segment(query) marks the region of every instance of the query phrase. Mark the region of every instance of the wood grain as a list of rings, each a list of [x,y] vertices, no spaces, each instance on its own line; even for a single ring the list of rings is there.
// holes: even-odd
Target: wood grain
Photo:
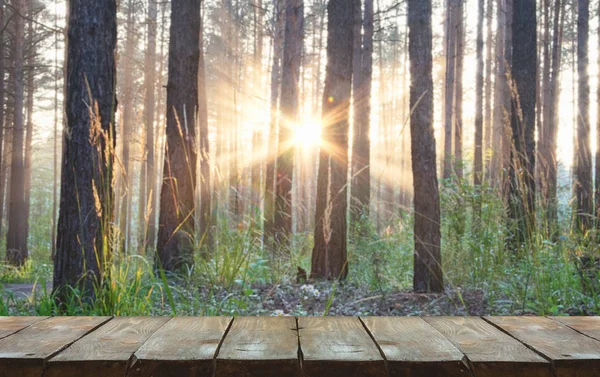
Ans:
[[[25,316],[21,317],[0,317],[0,340],[19,331],[37,322],[47,319],[49,317],[40,317]]]
[[[494,324],[552,361],[557,377],[598,377],[600,369],[600,342],[583,335],[560,323],[544,317],[485,317],[486,320]]]
[[[222,344],[216,360],[216,377],[242,376],[247,377],[284,377],[291,376],[296,377],[301,375],[300,363],[298,356],[298,335],[295,317],[242,317],[235,319]]]
[[[166,323],[171,318],[161,317],[119,317],[112,320],[97,330],[77,341],[48,362],[45,369],[44,377],[77,377],[81,376],[92,377],[122,377],[126,375],[130,360],[134,352],[138,350],[151,335]]]
[[[303,369],[307,377],[334,377],[338,376],[351,377],[380,377],[387,376],[384,360],[379,350],[357,317],[306,317],[298,319],[301,349],[303,360]]]
[[[387,361],[390,376],[403,376],[426,377],[434,376],[455,377],[469,377],[469,372],[464,355],[441,334],[422,319],[417,317],[394,318],[390,317],[367,317],[362,319],[365,325],[381,349]]]
[[[0,377],[41,377],[43,364],[49,358],[93,330],[110,320],[112,317],[54,317],[34,324],[13,335],[0,340]]]
[[[474,372],[476,377],[503,377],[507,376],[522,377],[552,377],[551,363],[515,339],[478,317],[427,317],[423,319],[446,337],[455,346],[466,355]]]
[[[158,330],[135,352],[128,376],[143,377],[212,377],[214,372],[213,361],[215,354],[223,336],[232,319],[231,317],[175,317]]]
[[[600,317],[552,317],[550,318],[561,323],[573,329],[590,337],[600,341]]]

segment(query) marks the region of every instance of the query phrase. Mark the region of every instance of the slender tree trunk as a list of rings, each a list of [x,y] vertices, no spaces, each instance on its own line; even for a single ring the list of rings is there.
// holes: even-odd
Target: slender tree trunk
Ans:
[[[505,0],[505,39],[504,54],[505,68],[502,92],[503,125],[502,140],[502,166],[501,170],[502,172],[500,185],[504,202],[508,205],[510,202],[510,197],[511,193],[510,188],[510,171],[512,163],[511,154],[513,147],[512,113],[512,103],[513,96],[511,83],[513,79],[511,68],[513,61],[513,0]]]
[[[444,156],[443,177],[445,180],[451,178],[452,174],[452,164],[453,160],[452,147],[452,140],[454,121],[455,82],[456,66],[456,26],[454,13],[458,11],[456,2],[462,0],[446,0],[446,68],[444,94],[445,98],[444,103],[445,108],[444,117]]]
[[[145,157],[146,175],[144,198],[140,198],[140,203],[146,204],[143,208],[144,217],[139,225],[144,227],[142,234],[144,243],[143,248],[153,250],[155,245],[155,209],[157,204],[155,200],[156,184],[156,167],[155,138],[155,114],[156,57],[157,21],[158,13],[157,0],[148,0],[147,35],[147,45],[145,55],[145,64],[144,79],[145,93],[144,114],[146,159]]]
[[[32,11],[31,4],[29,4],[28,21],[28,53],[26,61],[27,68],[26,87],[27,96],[26,99],[26,112],[27,116],[26,123],[26,132],[24,158],[24,187],[25,191],[24,195],[25,201],[24,212],[26,228],[25,235],[28,236],[29,232],[29,224],[31,197],[31,184],[33,145],[33,130],[34,126],[33,121],[34,93],[35,89],[34,84],[35,69],[34,68],[37,51],[34,39],[34,33],[33,20],[34,15]]]
[[[273,0],[276,11],[275,15],[274,26],[275,34],[273,40],[273,58],[271,74],[271,96],[270,127],[268,145],[268,152],[266,169],[266,173],[264,213],[264,234],[265,242],[269,243],[275,234],[275,224],[274,220],[275,210],[275,173],[278,151],[278,120],[280,89],[280,74],[283,42],[284,38],[284,29],[285,13],[284,0]]]
[[[262,134],[255,123],[252,138],[252,153],[251,180],[252,184],[251,201],[252,217],[259,215],[261,198],[261,182],[262,160]],[[256,93],[263,93],[262,77],[263,73],[262,65],[263,51],[263,17],[262,0],[254,0],[254,44],[253,69],[254,81],[253,88]],[[254,102],[256,106],[263,109],[262,102],[257,94],[258,100]]]
[[[371,185],[371,143],[370,139],[371,125],[371,99],[373,64],[374,7],[373,0],[364,0],[364,16],[362,20],[362,26],[364,30],[360,55],[360,60],[355,59],[354,64],[358,63],[359,67],[353,67],[354,73],[354,126],[353,163],[353,174],[352,197],[360,211],[353,211],[355,222],[361,214],[368,215],[370,207]],[[361,17],[356,17],[357,22]]]
[[[202,244],[211,247],[213,244],[213,227],[215,220],[213,217],[212,198],[211,183],[211,164],[208,119],[208,112],[206,74],[203,44],[204,26],[202,17],[200,27],[201,33],[199,43],[198,90],[198,106],[199,140],[200,174],[199,180],[200,192],[200,200],[198,209],[200,213],[198,226]]]
[[[6,164],[5,153],[6,132],[5,127],[5,54],[5,50],[4,46],[5,40],[4,36],[5,22],[5,5],[4,0],[0,0],[0,79],[0,234],[2,234],[4,214],[5,175],[4,173]]]
[[[517,226],[516,232],[511,240],[514,247],[520,247],[525,241],[529,240],[535,225],[535,161],[536,95],[537,57],[537,33],[536,6],[535,2],[527,1],[513,0],[512,73],[513,86],[512,101],[512,117],[511,121],[513,145],[511,149],[510,178],[510,216]]]
[[[14,107],[13,134],[11,158],[11,172],[10,195],[6,252],[7,261],[11,264],[17,266],[23,265],[28,257],[27,242],[27,224],[25,196],[24,154],[24,121],[23,117],[24,103],[24,38],[26,6],[26,0],[12,0],[12,6],[15,12],[14,20],[15,26],[15,43],[13,72],[14,88]]]
[[[348,145],[350,105],[352,86],[352,68],[354,23],[356,10],[353,3],[349,4],[344,0],[330,0],[328,4],[328,14],[327,65],[323,105],[323,117],[326,121],[323,134],[324,146],[320,152],[315,237],[315,245],[313,250],[311,276],[315,278],[330,279],[346,279],[348,271],[347,250],[347,221]]]
[[[56,241],[57,219],[58,197],[59,174],[58,141],[59,136],[58,133],[59,106],[59,79],[60,71],[58,65],[58,60],[59,48],[58,44],[59,40],[59,33],[55,30],[54,47],[54,100],[53,139],[53,183],[52,204],[52,208],[51,251],[51,258],[54,262],[56,254]],[[55,0],[55,9],[54,28],[58,31],[58,0]],[[0,204],[0,219],[2,206]],[[2,200],[2,195],[0,192],[0,200]],[[0,157],[1,155],[1,146],[0,148]]]
[[[579,230],[584,234],[590,229],[592,224],[593,208],[593,191],[592,168],[591,141],[591,133],[589,113],[589,102],[590,90],[588,68],[589,59],[588,54],[589,28],[589,0],[578,0],[577,37],[578,35],[577,50],[578,90],[578,115],[577,140],[578,148],[575,184],[577,218],[576,223]]]
[[[126,252],[130,246],[130,219],[133,184],[131,166],[131,150],[134,116],[134,101],[133,72],[135,48],[134,31],[134,0],[128,0],[127,13],[126,34],[124,54],[122,59],[124,67],[123,104],[122,110],[123,118],[121,125],[123,138],[122,149],[122,163],[120,205],[120,228],[122,240],[123,251]]]
[[[455,97],[454,102],[454,146],[455,150],[454,157],[454,167],[455,173],[458,179],[464,179],[463,167],[464,163],[463,158],[463,76],[465,44],[464,19],[464,0],[458,0],[456,11],[453,15],[456,19],[456,75],[454,93]]]
[[[495,0],[487,0],[486,21],[486,39],[485,76],[485,93],[484,116],[484,123],[483,160],[485,167],[485,175],[483,180],[489,179],[491,176],[491,165],[489,159],[492,148],[493,136],[493,118],[492,105],[493,101],[492,94],[493,88],[492,75],[494,43],[494,37],[492,28],[493,22],[493,4]],[[497,30],[497,35],[501,33],[501,31]]]
[[[285,37],[283,57],[280,107],[282,116],[279,129],[279,152],[277,158],[275,186],[276,186],[275,207],[275,240],[282,245],[286,244],[292,232],[292,187],[294,171],[294,156],[293,133],[298,119],[299,107],[299,89],[298,84],[300,69],[302,38],[303,10],[304,5],[303,0],[286,0],[286,16]]]
[[[114,211],[113,172],[115,144],[114,114],[116,101],[115,94],[116,71],[115,58],[117,28],[116,23],[116,2],[112,0],[71,0],[69,4],[66,89],[66,129],[63,148],[60,212],[57,236],[57,253],[54,266],[54,291],[59,293],[58,299],[63,300],[68,293],[67,286],[80,287],[84,295],[92,300],[104,274],[104,265],[111,255],[111,225]]]
[[[200,56],[200,0],[184,0],[171,4],[171,29],[169,47],[169,75],[167,87],[167,118],[165,155],[159,219],[159,228],[157,242],[157,267],[170,271],[174,271],[193,264],[193,255],[195,224],[194,215],[195,207],[194,198],[195,194],[197,150],[196,139],[196,119],[198,108],[198,75]]]
[[[503,175],[501,171],[503,164],[503,147],[504,123],[505,111],[504,107],[505,87],[507,78],[506,75],[505,42],[506,34],[506,0],[497,0],[497,16],[495,56],[496,62],[496,67],[494,89],[494,111],[493,109],[492,143],[493,147],[491,151],[490,172],[490,179],[493,186],[499,186],[498,181]]]
[[[415,242],[414,263],[414,290],[418,292],[441,292],[444,288],[441,260],[440,243],[441,239],[440,224],[440,208],[436,162],[436,151],[433,124],[433,91],[432,68],[432,7],[431,0],[408,0],[409,47],[411,80],[410,101],[412,111],[411,122],[412,161],[414,180],[414,203],[415,209],[414,238]]]
[[[484,42],[483,29],[485,0],[478,0],[478,17],[477,30],[476,53],[477,57],[476,80],[476,91],[475,95],[476,99],[475,108],[475,150],[474,173],[474,182],[475,186],[480,186],[483,181],[483,125],[484,121],[483,117],[484,73]]]
[[[558,118],[559,106],[558,102],[560,85],[561,56],[562,48],[562,31],[564,23],[565,11],[565,0],[556,0],[554,7],[554,20],[552,41],[551,64],[550,78],[548,86],[548,91],[544,98],[544,106],[543,104],[545,134],[542,152],[543,175],[547,191],[546,204],[549,231],[555,239],[557,232],[558,219],[557,206],[557,187],[558,183],[557,164],[557,150]]]

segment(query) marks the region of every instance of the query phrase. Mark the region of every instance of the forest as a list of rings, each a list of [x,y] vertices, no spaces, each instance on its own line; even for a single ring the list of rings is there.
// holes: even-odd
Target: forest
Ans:
[[[600,0],[0,0],[0,315],[523,315],[600,315]]]

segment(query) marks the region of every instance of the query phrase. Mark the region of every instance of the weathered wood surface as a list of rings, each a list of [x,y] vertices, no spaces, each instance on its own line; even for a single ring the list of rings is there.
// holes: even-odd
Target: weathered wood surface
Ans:
[[[600,373],[600,342],[581,334],[559,322],[548,318],[540,317],[486,317],[486,319],[531,348],[552,361],[557,377],[598,377]]]
[[[405,318],[261,317],[179,317],[175,318],[159,317],[0,317],[0,377],[71,377],[75,376],[128,377],[273,377],[339,377],[575,377],[600,377],[600,317],[411,317]]]
[[[426,377],[434,376],[457,377],[466,377],[470,376],[465,356],[445,337],[422,319],[418,317],[395,318],[387,317],[368,317],[362,319],[365,325],[382,351],[387,361],[390,376],[403,376]]]
[[[261,376],[270,377],[295,377],[301,375],[300,365],[298,357],[298,335],[295,317],[242,317],[234,319],[232,325],[223,342],[216,360],[216,377],[234,376],[255,377]]]
[[[12,335],[0,340],[0,377],[41,377],[44,363],[50,358],[58,353],[80,338],[111,319],[110,317],[55,317],[38,322]]]
[[[159,377],[183,376],[188,377],[212,377],[214,371],[213,366],[213,361],[220,343],[232,319],[231,317],[178,317],[172,319],[154,333],[134,355],[129,373],[130,376],[142,377],[146,376]]]
[[[511,376],[516,377],[552,377],[551,363],[513,338],[480,318],[474,317],[431,317],[424,319],[444,336],[466,356],[476,376],[497,377]]]
[[[384,360],[377,346],[366,331],[358,318],[352,317],[337,318],[333,317],[300,317],[298,321],[301,351],[304,371],[308,377],[333,377],[338,376],[357,377],[361,376],[368,377],[374,377],[387,376]]]
[[[167,322],[170,318],[158,317],[119,317],[112,320],[94,332],[80,339],[49,361],[45,369],[44,377],[77,377],[81,376],[92,377],[102,377],[125,376],[132,356],[145,342],[150,336]]]

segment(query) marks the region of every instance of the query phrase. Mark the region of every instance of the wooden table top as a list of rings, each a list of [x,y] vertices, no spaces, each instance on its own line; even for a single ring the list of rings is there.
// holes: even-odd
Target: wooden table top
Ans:
[[[255,317],[0,317],[0,377],[83,377],[87,376],[186,377],[253,377],[337,377],[403,376],[408,377],[600,377],[600,317]]]

